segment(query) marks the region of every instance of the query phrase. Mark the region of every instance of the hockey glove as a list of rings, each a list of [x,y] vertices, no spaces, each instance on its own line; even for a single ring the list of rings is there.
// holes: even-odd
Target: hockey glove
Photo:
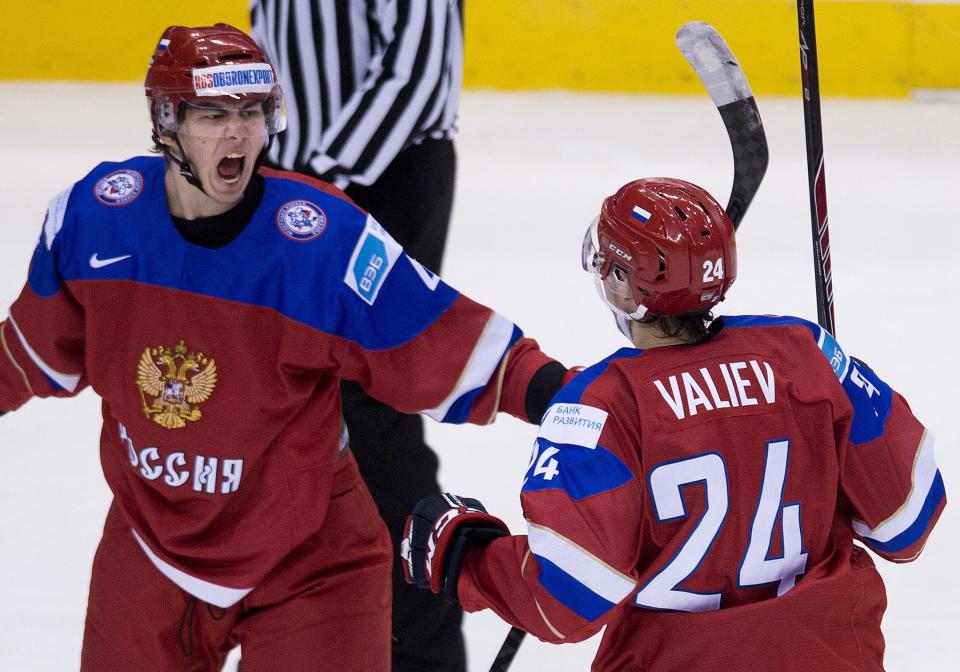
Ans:
[[[451,602],[457,601],[457,584],[464,555],[469,548],[484,546],[500,536],[508,535],[509,531],[505,523],[499,519],[488,514],[482,504],[476,499],[458,497],[449,493],[437,493],[421,500],[408,517],[401,546],[401,557],[405,579],[409,583],[442,595]]]

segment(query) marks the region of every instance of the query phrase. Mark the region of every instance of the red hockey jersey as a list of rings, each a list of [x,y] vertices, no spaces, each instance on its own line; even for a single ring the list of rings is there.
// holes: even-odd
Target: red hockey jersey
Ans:
[[[525,419],[524,396],[533,374],[549,360],[512,322],[458,293],[409,257],[377,223],[334,188],[292,174],[266,171],[262,201],[247,227],[223,248],[210,249],[189,244],[177,231],[168,211],[164,187],[165,159],[154,156],[101,166],[52,200],[25,287],[0,328],[0,411],[14,410],[33,396],[72,396],[89,385],[103,398],[102,466],[115,499],[143,549],[160,570],[187,591],[209,603],[225,607],[241,599],[293,548],[323,526],[335,462],[348,441],[341,417],[339,380],[356,380],[374,397],[406,412],[423,412],[440,421],[486,423],[501,409]]]
[[[945,505],[945,491],[934,457],[932,436],[912,414],[906,402],[863,363],[846,355],[829,333],[801,319],[786,317],[726,317],[719,333],[702,344],[646,350],[624,349],[581,373],[555,396],[542,422],[521,495],[528,535],[505,537],[467,555],[458,588],[465,609],[491,608],[507,621],[550,642],[581,641],[607,626],[593,669],[598,671],[747,670],[882,670],[883,645],[880,624],[886,593],[870,558],[854,539],[893,562],[915,559]]]

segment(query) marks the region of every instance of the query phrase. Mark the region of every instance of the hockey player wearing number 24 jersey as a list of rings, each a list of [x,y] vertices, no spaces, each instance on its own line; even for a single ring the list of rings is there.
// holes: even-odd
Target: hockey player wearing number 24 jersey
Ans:
[[[884,645],[880,624],[886,604],[884,585],[862,544],[887,560],[904,563],[917,557],[945,505],[945,490],[934,459],[932,434],[913,416],[905,400],[863,363],[847,355],[830,334],[815,325],[794,317],[723,317],[709,322],[709,311],[726,293],[737,274],[733,226],[717,202],[699,187],[677,180],[657,178],[630,183],[608,199],[584,240],[584,268],[593,273],[599,291],[635,347],[623,349],[581,372],[553,398],[541,424],[521,493],[528,534],[514,537],[477,502],[448,495],[422,501],[409,519],[404,551],[410,581],[460,600],[467,611],[491,608],[508,622],[550,643],[578,642],[607,627],[592,669],[599,671],[778,670],[797,671],[882,670]]]
[[[30,268],[28,283],[0,326],[0,412],[13,411],[34,396],[71,396],[90,386],[103,398],[102,465],[114,498],[93,568],[81,669],[215,672],[233,644],[242,643],[245,672],[330,669],[386,672],[390,667],[390,542],[351,455],[340,412],[339,380],[356,380],[369,394],[406,412],[423,412],[440,421],[486,423],[500,410],[525,418],[541,415],[565,371],[506,319],[460,294],[408,257],[381,227],[334,187],[289,173],[256,169],[271,135],[283,129],[282,98],[271,67],[248,35],[222,24],[208,28],[170,27],[157,47],[146,82],[159,156],[102,165],[52,200]]]

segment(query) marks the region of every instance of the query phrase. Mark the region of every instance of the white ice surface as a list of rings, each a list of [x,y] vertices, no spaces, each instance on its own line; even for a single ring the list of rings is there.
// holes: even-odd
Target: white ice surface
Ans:
[[[468,92],[462,106],[458,192],[444,275],[453,285],[518,322],[549,353],[568,363],[593,363],[621,345],[620,337],[579,266],[580,237],[604,197],[632,178],[651,175],[678,176],[702,184],[726,201],[732,172],[729,146],[720,119],[706,95],[688,98]],[[911,401],[913,408],[936,436],[938,458],[950,497],[957,493],[960,471],[955,386],[960,380],[957,350],[958,302],[960,104],[953,102],[827,100],[823,108],[829,206],[833,245],[838,337],[848,351],[867,361]],[[75,400],[35,400],[0,423],[0,670],[76,670],[91,561],[109,500],[98,463],[99,405],[88,391]],[[119,160],[145,151],[149,138],[141,90],[134,85],[0,84],[0,227],[0,306],[8,306],[20,291],[49,198],[103,160]],[[789,313],[816,319],[800,100],[760,99],[771,148],[771,167],[739,236],[739,278],[723,310],[729,313]],[[919,561],[905,566],[881,565],[890,601],[884,622],[889,670],[946,670],[957,664],[960,590],[955,570],[960,543],[960,521],[953,501]],[[442,480],[449,490],[479,498],[520,532],[519,488],[534,429],[507,417],[489,428],[447,427],[428,421],[431,443],[442,452]],[[598,640],[560,648],[527,639],[511,670],[587,670]],[[468,615],[466,629],[472,671],[486,671],[508,628],[492,614]]]

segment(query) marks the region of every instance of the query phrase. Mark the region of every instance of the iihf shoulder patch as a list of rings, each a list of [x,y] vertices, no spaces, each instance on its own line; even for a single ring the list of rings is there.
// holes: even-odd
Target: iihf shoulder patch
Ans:
[[[296,200],[285,203],[279,210],[277,216],[277,225],[282,234],[293,240],[300,242],[309,242],[322,234],[327,227],[327,217],[323,210],[314,203],[304,200]]]
[[[94,186],[94,196],[102,203],[109,206],[120,206],[127,205],[136,200],[143,191],[144,179],[140,172],[130,169],[122,169],[111,173],[100,179]]]
[[[349,261],[344,281],[362,300],[369,304],[373,305],[387,276],[395,263],[403,255],[403,249],[372,216],[368,214],[364,231],[358,240]]]

